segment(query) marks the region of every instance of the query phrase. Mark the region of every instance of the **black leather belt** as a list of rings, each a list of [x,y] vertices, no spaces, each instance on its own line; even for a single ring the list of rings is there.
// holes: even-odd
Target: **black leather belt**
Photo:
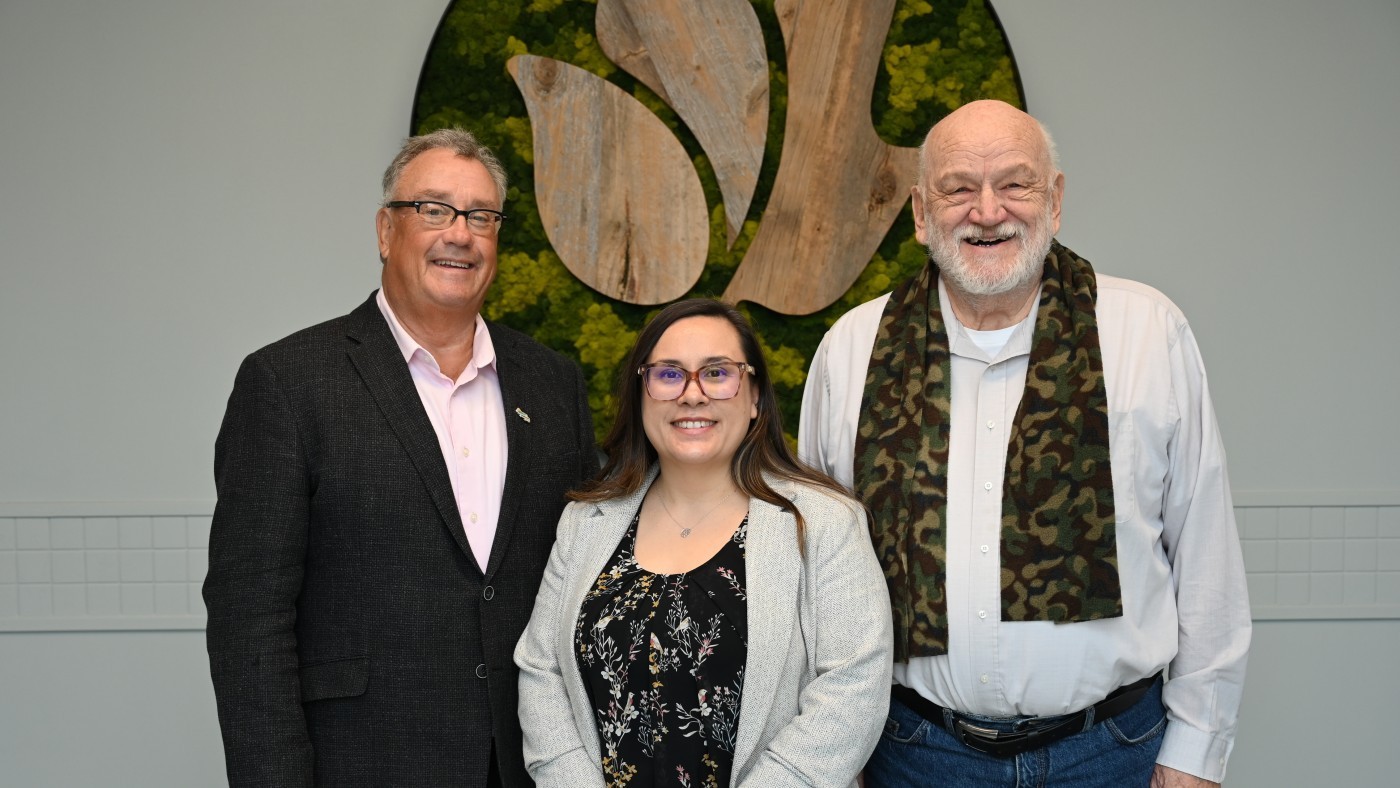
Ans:
[[[929,701],[912,689],[898,684],[892,685],[891,696],[925,719],[946,729],[963,744],[973,750],[996,757],[1007,758],[1031,750],[1040,748],[1084,730],[1086,721],[1091,713],[1095,724],[1111,718],[1129,709],[1141,699],[1159,678],[1158,674],[1121,687],[1093,706],[1067,716],[1032,718],[1011,721],[1012,730],[1000,730],[968,720],[966,716],[955,711],[945,715],[945,708]]]

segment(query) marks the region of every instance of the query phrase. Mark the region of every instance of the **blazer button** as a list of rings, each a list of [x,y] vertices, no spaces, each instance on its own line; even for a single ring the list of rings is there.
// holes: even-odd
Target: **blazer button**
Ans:
[[[483,663],[477,665],[475,669],[475,674],[477,678],[481,679],[485,679],[487,676],[487,666]]]
[[[487,601],[493,600],[494,594],[494,588],[489,585],[484,587],[482,594],[482,598]]]

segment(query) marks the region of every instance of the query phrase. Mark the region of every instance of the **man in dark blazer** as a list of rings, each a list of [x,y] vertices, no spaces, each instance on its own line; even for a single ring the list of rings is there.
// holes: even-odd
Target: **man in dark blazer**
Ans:
[[[445,130],[409,140],[384,175],[384,204],[376,218],[383,272],[381,290],[348,315],[294,334],[248,356],[239,370],[214,452],[218,500],[212,527],[204,595],[208,612],[207,642],[230,784],[257,786],[529,786],[522,760],[513,649],[529,617],[567,491],[596,471],[597,462],[582,376],[576,365],[525,336],[479,318],[487,290],[494,276],[506,175],[492,154],[462,130]]]

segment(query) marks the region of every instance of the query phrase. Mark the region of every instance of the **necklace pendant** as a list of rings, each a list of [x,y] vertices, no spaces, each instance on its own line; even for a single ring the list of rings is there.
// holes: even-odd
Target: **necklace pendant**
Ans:
[[[680,533],[681,538],[687,538],[691,533],[691,528],[688,527],[683,529]]]

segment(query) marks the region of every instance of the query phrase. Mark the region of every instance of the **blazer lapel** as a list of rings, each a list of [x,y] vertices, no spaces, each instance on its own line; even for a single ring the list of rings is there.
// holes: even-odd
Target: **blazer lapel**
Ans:
[[[520,503],[529,492],[528,487],[533,456],[543,448],[546,436],[542,436],[530,417],[531,413],[543,414],[545,406],[537,406],[540,391],[550,392],[550,382],[539,375],[538,368],[520,355],[528,350],[520,347],[505,332],[491,331],[492,325],[487,324],[496,352],[496,365],[504,413],[508,451],[507,463],[497,524],[485,573],[488,581],[504,559],[511,536],[515,528]]]
[[[576,727],[592,759],[596,762],[601,758],[601,747],[596,733],[597,727],[592,704],[578,667],[573,648],[577,618],[584,598],[593,587],[640,508],[641,503],[657,474],[657,469],[653,467],[639,490],[630,496],[598,503],[582,520],[575,534],[570,566],[575,575],[565,578],[564,593],[559,609],[563,612],[558,623],[559,660]]]
[[[736,771],[750,760],[763,729],[781,679],[798,612],[798,593],[802,567],[793,517],[783,509],[758,499],[751,499],[745,554],[745,570],[747,589],[748,647],[734,760]],[[768,479],[776,491],[788,498],[793,494],[789,484]]]
[[[422,479],[448,530],[462,551],[470,558],[472,554],[456,505],[447,470],[436,435],[401,352],[372,294],[367,301],[350,314],[347,326],[347,336],[350,341],[349,358]]]

